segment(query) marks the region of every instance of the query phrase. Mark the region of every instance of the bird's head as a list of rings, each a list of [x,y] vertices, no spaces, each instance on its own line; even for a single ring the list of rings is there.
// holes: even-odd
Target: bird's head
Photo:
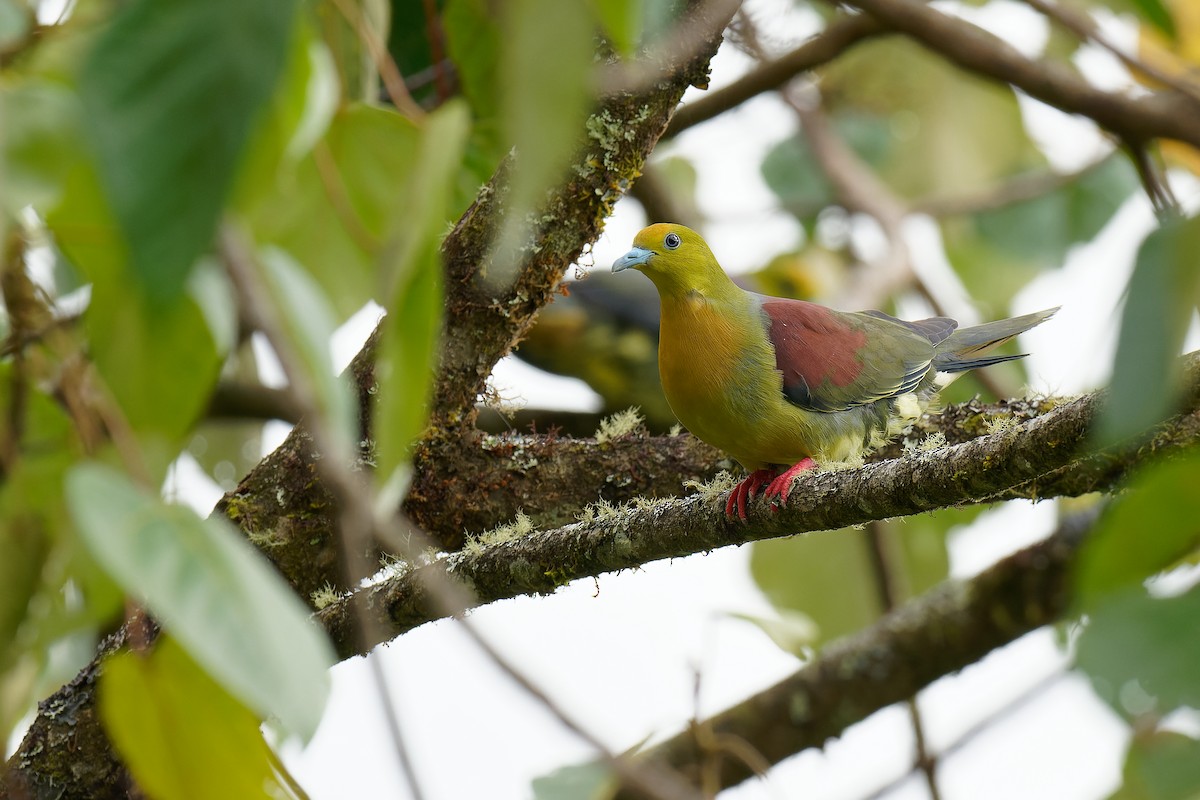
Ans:
[[[632,249],[612,264],[613,273],[632,268],[643,272],[654,282],[661,295],[681,296],[695,292],[708,296],[733,286],[719,265],[707,244],[698,233],[682,225],[667,223],[660,223],[645,228],[636,235]]]

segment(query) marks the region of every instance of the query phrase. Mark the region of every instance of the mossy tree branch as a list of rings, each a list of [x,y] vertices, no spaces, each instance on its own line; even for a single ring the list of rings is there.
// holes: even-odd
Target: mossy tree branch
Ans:
[[[1188,391],[1185,413],[1170,420],[1145,439],[1116,450],[1092,455],[1085,450],[1091,426],[1105,393],[1088,394],[1034,418],[955,445],[841,471],[813,475],[797,482],[786,508],[771,511],[760,499],[752,505],[748,524],[725,519],[723,498],[705,494],[614,510],[604,508],[577,523],[462,552],[398,574],[366,590],[356,599],[379,616],[376,628],[382,637],[396,636],[447,613],[431,601],[426,588],[432,580],[455,580],[473,591],[476,605],[523,594],[547,594],[569,581],[732,545],[814,531],[835,529],[957,505],[986,502],[1006,496],[1049,497],[1110,486],[1138,464],[1165,451],[1198,445],[1196,407],[1200,400],[1200,355],[1187,358]],[[323,609],[318,616],[344,658],[386,639],[364,642],[355,636],[351,601],[344,601]]]

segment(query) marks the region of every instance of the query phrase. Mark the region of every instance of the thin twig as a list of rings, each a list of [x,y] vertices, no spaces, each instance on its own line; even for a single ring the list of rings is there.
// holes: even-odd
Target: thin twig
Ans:
[[[302,357],[286,334],[276,305],[259,275],[248,245],[229,223],[224,223],[218,232],[218,247],[242,306],[245,317],[271,344],[287,378],[293,404],[303,418],[317,450],[327,456],[316,461],[317,470],[339,503],[341,559],[347,585],[355,585],[370,574],[373,567],[365,557],[373,531],[370,498],[361,496],[367,491],[337,455],[347,452],[347,446],[329,426],[317,400],[317,390],[310,379]],[[413,797],[422,800],[424,795],[415,773],[410,769],[412,761],[396,715],[395,707],[381,672],[373,669],[372,674],[397,760]],[[366,642],[372,618],[355,604],[358,635]]]
[[[880,603],[885,614],[899,607],[908,593],[907,587],[902,587],[903,573],[896,559],[894,532],[886,523],[875,521],[866,526],[865,534],[868,546],[869,560]],[[915,753],[915,763],[924,776],[931,800],[941,800],[936,778],[936,759],[930,755],[927,747],[923,721],[915,695],[905,701],[914,735]]]
[[[1144,143],[1127,141],[1126,147],[1136,168],[1143,187],[1151,203],[1157,218],[1162,222],[1180,218],[1182,214],[1182,209],[1169,184],[1166,175],[1162,173],[1154,163],[1148,148]]]
[[[937,756],[940,760],[944,760],[967,745],[984,731],[1027,707],[1069,675],[1066,670],[1057,670],[1041,679],[1023,691],[1021,695],[1008,702],[1001,708],[987,715],[958,737]],[[906,781],[914,770],[909,771],[893,779],[866,796],[861,800],[881,800]]]

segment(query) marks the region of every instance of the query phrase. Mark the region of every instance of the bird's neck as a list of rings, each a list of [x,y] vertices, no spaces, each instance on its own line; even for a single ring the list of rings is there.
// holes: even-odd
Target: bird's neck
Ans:
[[[734,284],[719,266],[712,264],[704,269],[681,275],[674,272],[655,273],[649,274],[657,289],[664,304],[671,303],[693,303],[699,301],[718,302],[716,303],[734,301],[742,294],[742,290]]]

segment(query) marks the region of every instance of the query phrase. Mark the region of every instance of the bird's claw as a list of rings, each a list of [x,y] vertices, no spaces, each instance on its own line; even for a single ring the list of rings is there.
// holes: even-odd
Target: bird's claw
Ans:
[[[727,499],[725,510],[726,517],[732,519],[735,515],[744,522],[747,518],[746,510],[748,504],[759,492],[763,487],[768,485],[774,477],[774,471],[767,469],[761,469],[753,472],[736,485]]]
[[[773,479],[764,491],[763,496],[770,501],[771,509],[776,511],[785,505],[796,477],[807,470],[815,468],[816,464],[812,458],[805,458],[788,469]]]

